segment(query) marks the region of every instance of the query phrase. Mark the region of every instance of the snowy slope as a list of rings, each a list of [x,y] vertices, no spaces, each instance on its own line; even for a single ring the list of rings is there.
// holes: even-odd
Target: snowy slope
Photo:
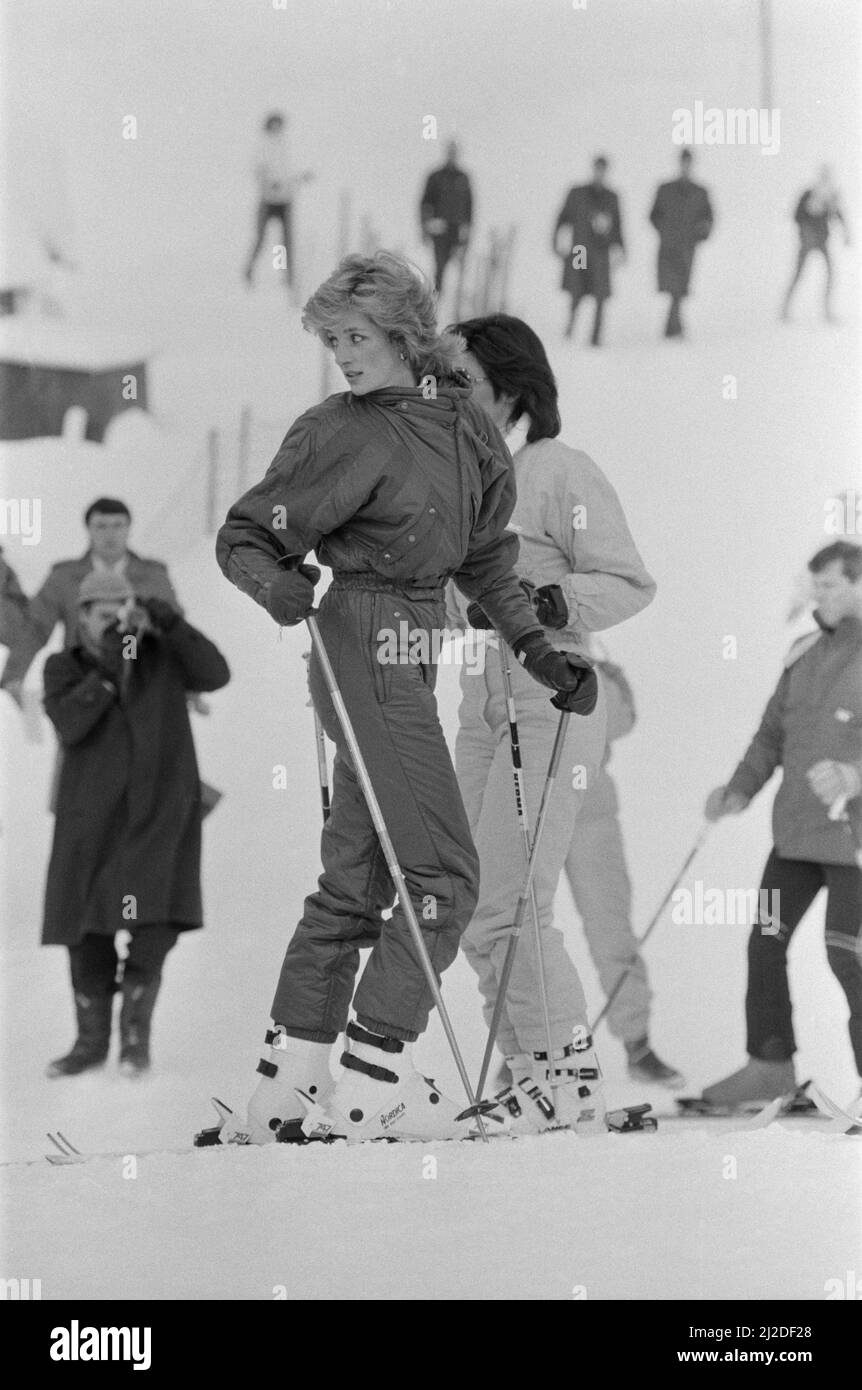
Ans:
[[[183,939],[170,961],[156,1023],[154,1076],[132,1087],[114,1072],[49,1084],[43,1065],[72,1039],[64,952],[36,946],[51,823],[45,809],[53,751],[49,728],[41,745],[23,742],[17,711],[0,701],[0,738],[4,749],[3,1160],[29,1160],[45,1150],[44,1131],[59,1128],[86,1149],[119,1151],[180,1146],[205,1122],[212,1092],[242,1105],[250,1089],[281,954],[318,871],[318,805],[311,714],[305,703],[302,630],[284,634],[221,577],[204,534],[206,430],[222,429],[219,511],[235,496],[239,409],[253,407],[249,479],[261,475],[291,419],[321,394],[320,356],[279,293],[263,282],[248,296],[238,281],[247,197],[246,147],[261,102],[290,100],[320,177],[299,220],[306,278],[324,274],[333,255],[337,186],[350,181],[405,247],[412,237],[403,199],[428,151],[407,146],[388,112],[454,109],[473,137],[467,164],[484,172],[482,219],[521,218],[514,307],[545,337],[560,384],[565,440],[592,453],[616,486],[660,593],[652,608],[606,638],[634,684],[641,720],[614,752],[639,927],[645,924],[695,838],[705,792],[728,775],[755,727],[792,634],[783,620],[796,573],[825,536],[825,499],[856,481],[859,429],[856,323],[829,330],[815,322],[815,275],[799,297],[798,324],[779,329],[772,316],[793,247],[785,209],[815,160],[851,130],[856,74],[828,21],[811,71],[811,7],[789,3],[778,39],[786,147],[780,159],[704,150],[702,173],[718,195],[721,234],[701,254],[688,345],[655,342],[661,309],[651,290],[653,244],[642,220],[654,179],[665,174],[667,109],[694,97],[748,105],[755,66],[738,29],[750,7],[691,5],[685,23],[710,32],[692,72],[669,54],[665,27],[620,7],[632,48],[615,48],[611,5],[576,15],[547,3],[533,37],[522,6],[506,5],[506,26],[484,28],[480,5],[457,8],[461,30],[435,53],[417,90],[404,55],[410,20],[370,3],[361,37],[332,20],[331,70],[372,85],[381,60],[395,96],[340,150],[334,132],[350,120],[351,87],[333,81],[322,104],[307,36],[284,68],[261,16],[234,46],[225,10],[194,4],[195,26],[159,2],[159,35],[137,13],[137,43],[115,63],[117,32],[100,0],[49,57],[58,8],[41,4],[43,58],[67,121],[82,262],[79,297],[117,327],[151,335],[154,418],[119,416],[102,447],[45,440],[3,448],[3,495],[43,499],[41,544],[3,543],[29,593],[52,561],[83,548],[78,517],[98,492],[125,495],[135,514],[134,546],[166,559],[187,612],[226,651],[234,680],[194,722],[202,772],[227,795],[204,829],[205,930]],[[210,1153],[141,1159],[132,1179],[117,1159],[72,1169],[4,1168],[4,1273],[43,1278],[43,1297],[268,1298],[282,1285],[290,1297],[569,1298],[578,1284],[593,1298],[822,1297],[824,1281],[859,1266],[859,1144],[788,1126],[746,1135],[668,1125],[656,1135],[578,1142],[564,1135],[510,1145]],[[699,1088],[742,1060],[746,928],[675,927],[666,915],[648,945],[656,1046]],[[546,249],[551,206],[599,140],[613,151],[632,214],[630,259],[610,309],[606,352],[561,347],[556,268]],[[790,963],[801,1071],[845,1101],[855,1089],[842,996],[826,965],[819,905],[800,928]],[[743,818],[717,826],[691,871],[709,887],[755,887],[769,845],[769,792]],[[445,994],[473,1075],[484,1038],[471,972],[460,959],[445,976]],[[422,1066],[454,1095],[459,1082],[437,1021],[421,1044]],[[614,1103],[651,1098],[625,1081],[620,1048],[600,1029],[599,1044]],[[536,39],[555,68],[551,113],[538,102],[530,62],[510,63]],[[175,101],[148,78],[154,50],[196,73]],[[557,905],[595,1010],[601,1000],[566,890]],[[447,734],[456,727],[457,671],[442,667],[438,695]],[[137,108],[145,137],[135,149],[118,150],[112,121]],[[858,273],[844,254],[838,283],[848,313]],[[466,57],[481,42],[489,62],[474,91]],[[596,101],[597,59],[617,54]],[[273,790],[273,768],[290,768],[290,791]],[[81,71],[95,72],[86,103],[76,103]],[[501,105],[493,57],[513,99]],[[95,215],[101,186],[114,194]],[[513,160],[491,172],[500,148]]]

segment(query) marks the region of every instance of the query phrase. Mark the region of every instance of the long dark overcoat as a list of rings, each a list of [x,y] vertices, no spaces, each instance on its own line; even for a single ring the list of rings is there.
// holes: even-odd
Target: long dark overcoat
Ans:
[[[226,662],[212,642],[181,618],[167,634],[142,636],[135,659],[124,662],[118,690],[94,656],[81,644],[49,658],[44,668],[45,707],[63,746],[53,845],[47,878],[42,944],[75,944],[85,932],[109,934],[135,923],[168,923],[184,929],[202,926],[200,879],[201,811],[199,777],[185,691],[213,691],[225,685],[231,676]]]

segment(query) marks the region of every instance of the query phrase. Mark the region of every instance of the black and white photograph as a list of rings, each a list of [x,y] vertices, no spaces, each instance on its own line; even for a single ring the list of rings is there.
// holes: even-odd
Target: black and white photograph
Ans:
[[[2,751],[0,1290],[3,1302],[42,1302],[55,1324],[27,1350],[43,1366],[109,1361],[157,1374],[170,1364],[158,1320],[208,1302],[565,1302],[578,1366],[614,1356],[614,1317],[632,1332],[629,1357],[654,1371],[649,1330],[668,1322],[661,1363],[804,1363],[823,1372],[832,1335],[818,1342],[817,1305],[862,1300],[862,274],[862,11],[858,0],[114,0],[0,0],[0,744]],[[250,1309],[245,1374],[280,1352],[284,1329]]]

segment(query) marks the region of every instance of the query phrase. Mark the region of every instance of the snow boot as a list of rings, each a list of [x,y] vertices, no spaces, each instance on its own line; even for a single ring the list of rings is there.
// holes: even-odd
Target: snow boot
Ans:
[[[161,976],[154,978],[144,979],[136,978],[124,979],[122,987],[122,1002],[119,1020],[120,1040],[120,1061],[119,1068],[122,1074],[131,1079],[142,1077],[151,1068],[149,1049],[152,1017],[161,984]]]
[[[412,1044],[389,1036],[374,1034],[352,1021],[345,1030],[351,1046],[340,1057],[344,1070],[329,1098],[323,1104],[309,1105],[302,1124],[278,1135],[283,1142],[304,1142],[314,1138],[330,1140],[342,1138],[352,1143],[375,1139],[425,1141],[476,1137],[478,1131],[474,1114],[443,1095],[432,1080],[419,1074],[412,1061]],[[492,1122],[495,1131],[507,1129],[506,1119],[489,1101],[487,1109],[498,1112]]]
[[[685,1079],[682,1074],[662,1061],[651,1048],[648,1037],[644,1035],[641,1039],[625,1042],[628,1066],[628,1075],[632,1080],[649,1085],[659,1085],[675,1091],[685,1085]]]
[[[574,1030],[573,1042],[554,1052],[552,1075],[549,1069],[546,1050],[516,1055],[505,1059],[516,1084],[496,1098],[510,1113],[515,1133],[539,1132],[551,1128],[570,1128],[582,1136],[606,1133],[606,1107],[602,1077],[589,1032],[583,1025]]]
[[[52,1079],[63,1076],[72,1076],[103,1065],[109,1053],[113,1003],[113,990],[110,994],[86,995],[79,991],[74,994],[78,1036],[69,1053],[49,1063],[46,1069],[46,1076]]]
[[[750,1056],[746,1065],[728,1077],[704,1089],[702,1096],[703,1100],[715,1106],[732,1108],[766,1102],[794,1092],[797,1085],[793,1060],[764,1060]]]
[[[334,1086],[329,1064],[331,1045],[288,1036],[281,1024],[266,1032],[266,1041],[270,1048],[270,1060],[260,1058],[257,1068],[261,1078],[248,1104],[246,1118],[234,1116],[223,1125],[220,1137],[221,1143],[263,1144],[275,1141],[276,1132],[283,1123],[302,1120],[306,1108],[297,1091],[319,1104],[326,1102]]]

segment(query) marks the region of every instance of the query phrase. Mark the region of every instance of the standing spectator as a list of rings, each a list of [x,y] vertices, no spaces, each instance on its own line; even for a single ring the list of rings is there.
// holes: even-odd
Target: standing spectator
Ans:
[[[862,867],[862,546],[841,539],[817,552],[809,563],[817,605],[814,616],[820,629],[801,638],[791,647],[784,670],[752,742],[727,785],[716,788],[707,799],[705,815],[711,820],[743,811],[780,766],[783,775],[772,810],[774,842],[762,876],[759,911],[749,939],[746,1013],[748,1061],[740,1070],[703,1091],[704,1099],[723,1107],[773,1099],[795,1090],[794,1039],[786,957],[793,933],[823,887],[827,890],[825,937],[827,960],[848,1001],[850,1039],[857,1070],[862,1078]]]
[[[49,657],[44,671],[45,707],[63,746],[53,843],[46,888],[42,943],[68,946],[78,1031],[72,1051],[48,1065],[49,1077],[73,1075],[102,1064],[108,1055],[118,966],[114,935],[127,928],[132,938],[121,976],[120,1061],[125,1074],[136,1076],[148,1070],[150,1028],[164,961],[181,931],[202,926],[200,882],[201,792],[185,692],[217,690],[229,682],[229,669],[215,646],[162,599],[150,597],[137,606],[130,581],[120,572],[95,569],[85,576],[78,591],[76,639],[67,650]]]
[[[826,322],[834,322],[831,307],[831,299],[833,284],[833,271],[829,248],[830,224],[833,220],[841,222],[846,246],[850,243],[849,232],[829,165],[822,165],[819,171],[814,185],[801,194],[794,213],[799,235],[799,245],[796,267],[784,299],[781,314],[782,321],[790,318],[790,303],[808,257],[812,251],[820,252],[824,258],[826,274],[824,287],[823,314]]]
[[[659,186],[649,219],[659,233],[658,270],[658,290],[670,296],[670,305],[664,332],[665,337],[682,337],[683,333],[680,311],[681,300],[688,295],[696,245],[710,236],[714,219],[707,188],[695,183],[690,176],[693,159],[692,152],[686,148],[680,154],[680,177]]]
[[[593,175],[590,183],[570,189],[556,222],[553,248],[563,261],[562,287],[572,298],[565,338],[572,336],[577,308],[582,298],[592,295],[595,306],[591,345],[600,346],[604,305],[611,294],[611,267],[625,257],[618,195],[604,184],[609,160],[598,155],[593,161]]]
[[[116,574],[126,578],[137,599],[159,598],[181,611],[164,564],[156,560],[142,558],[127,548],[132,516],[125,502],[102,496],[90,504],[83,516],[90,544],[82,557],[54,564],[43,586],[27,606],[27,624],[14,635],[0,685],[20,706],[23,681],[35,656],[47,644],[58,621],[64,626],[64,646],[68,649],[76,639],[79,588],[84,577],[91,572]]]
[[[606,996],[616,993],[608,1008],[607,1019],[610,1032],[624,1042],[630,1078],[640,1082],[676,1089],[685,1083],[682,1075],[655,1055],[650,1042],[651,993],[645,964],[631,925],[631,890],[619,817],[617,788],[608,769],[612,742],[630,732],[637,718],[632,690],[621,668],[603,659],[595,664],[607,703],[607,742],[601,766],[588,787],[565,862],[565,871],[581,921],[588,948]]]
[[[472,190],[469,177],[458,165],[459,148],[453,139],[447,144],[446,163],[429,175],[421,201],[420,214],[423,238],[432,242],[435,256],[435,289],[440,294],[446,268],[453,255],[463,263],[469,241],[473,216]]]
[[[294,290],[293,223],[293,200],[297,187],[313,178],[313,173],[307,170],[300,173],[295,172],[286,131],[286,117],[275,111],[264,119],[263,131],[257,146],[254,169],[258,192],[255,237],[245,268],[244,277],[248,284],[252,285],[255,262],[262,248],[269,222],[274,219],[280,222],[285,252],[285,277],[289,290]]]

